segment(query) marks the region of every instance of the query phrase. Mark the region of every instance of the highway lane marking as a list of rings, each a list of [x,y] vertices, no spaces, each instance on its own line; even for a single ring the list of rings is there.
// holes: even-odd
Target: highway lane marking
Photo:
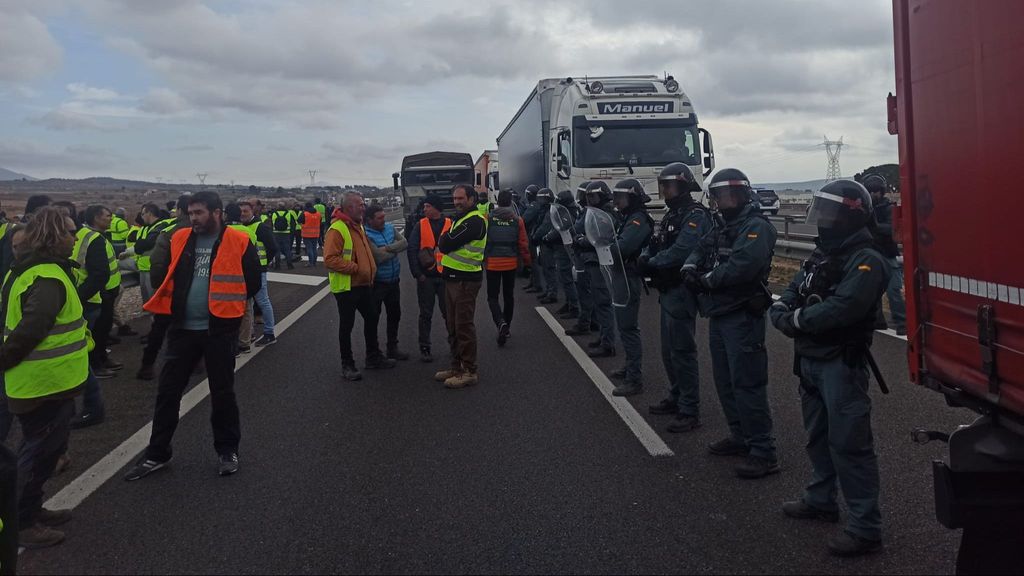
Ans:
[[[147,447],[152,428],[152,420],[125,441],[80,475],[47,501],[44,505],[49,509],[73,509],[130,463]],[[329,287],[326,286],[277,324],[276,329],[279,337],[305,314],[331,293]],[[183,396],[180,407],[179,418],[183,417],[209,395],[208,379],[205,379]],[[251,353],[243,355],[236,359],[236,373],[256,356],[267,348],[254,348]]]
[[[320,276],[313,276],[294,274],[290,274],[274,272],[267,272],[267,279],[271,282],[287,283],[311,286],[316,286],[323,283],[328,278]]]
[[[612,396],[614,385],[595,363],[571,337],[565,335],[565,329],[544,306],[534,307],[537,312],[596,386],[648,452],[654,457],[674,456],[674,453],[646,421],[625,398]]]

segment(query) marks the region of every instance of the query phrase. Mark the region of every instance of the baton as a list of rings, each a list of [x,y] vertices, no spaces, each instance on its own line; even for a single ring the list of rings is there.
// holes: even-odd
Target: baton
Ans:
[[[865,357],[874,376],[878,384],[880,391],[884,394],[889,394],[889,390],[869,347],[868,346],[864,346]]]

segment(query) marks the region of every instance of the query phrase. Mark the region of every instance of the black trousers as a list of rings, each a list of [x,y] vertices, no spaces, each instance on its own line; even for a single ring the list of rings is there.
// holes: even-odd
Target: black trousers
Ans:
[[[142,365],[150,365],[154,364],[164,343],[167,331],[171,324],[171,316],[167,315],[154,315],[143,353]]]
[[[400,281],[390,283],[378,282],[373,285],[373,298],[379,320],[382,308],[386,313],[386,326],[387,350],[397,349],[398,341],[398,332],[401,316],[401,302]]]
[[[0,519],[3,523],[3,528],[0,532],[0,575],[7,576],[16,574],[18,551],[17,476],[17,457],[0,441]],[[6,404],[6,397],[1,400]]]
[[[486,270],[487,292],[487,302],[495,325],[499,327],[502,322],[511,324],[514,312],[515,298],[514,290],[517,270],[513,269],[505,271]],[[499,302],[499,296],[503,296],[503,307]]]
[[[423,282],[417,282],[417,294],[419,311],[418,322],[418,337],[420,349],[431,349],[431,328],[435,302],[441,313],[443,320],[447,322],[444,280],[438,276],[427,276]]]
[[[18,419],[21,425],[23,437],[18,456],[18,478],[19,482],[18,523],[22,529],[33,525],[42,506],[44,493],[43,486],[53,473],[60,455],[66,453],[70,434],[70,422],[75,406],[73,398],[45,401],[30,412],[18,414]]]
[[[167,356],[160,375],[150,442],[145,455],[151,460],[165,461],[172,456],[171,442],[178,423],[181,399],[192,373],[200,359],[205,360],[209,384],[212,409],[211,418],[216,452],[221,455],[237,453],[240,440],[240,419],[234,388],[235,355],[238,337],[238,330],[214,335],[206,331],[193,331],[173,328],[167,332]]]
[[[334,293],[339,313],[339,339],[340,353],[343,366],[355,366],[350,335],[354,327],[356,312],[363,318],[363,328],[367,358],[376,358],[381,356],[378,340],[377,325],[379,319],[371,287],[367,286],[353,287],[349,292]]]

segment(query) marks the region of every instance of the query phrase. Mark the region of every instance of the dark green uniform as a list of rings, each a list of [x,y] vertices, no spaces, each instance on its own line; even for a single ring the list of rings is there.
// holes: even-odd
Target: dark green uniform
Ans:
[[[702,281],[708,291],[709,339],[715,385],[733,441],[747,445],[750,455],[771,462],[776,462],[776,450],[772,431],[773,423],[767,395],[767,354],[765,346],[766,326],[765,314],[771,301],[766,285],[777,235],[775,228],[760,212],[757,206],[751,203],[742,208],[734,218],[724,221],[715,234],[705,237],[686,263],[696,266],[703,276]]]
[[[879,507],[879,475],[870,422],[871,402],[867,392],[868,380],[865,352],[871,344],[879,301],[889,282],[891,270],[885,258],[872,247],[872,235],[862,228],[833,250],[817,249],[771,310],[773,323],[779,327],[781,317],[794,310],[792,321],[786,328],[795,339],[795,371],[800,378],[800,393],[804,424],[808,437],[807,450],[813,469],[812,478],[803,495],[804,503],[821,511],[837,511],[837,479],[849,509],[847,531],[864,539],[876,541],[881,539],[881,517]]]
[[[626,358],[625,369],[625,384],[643,387],[642,368],[642,345],[638,320],[641,292],[643,288],[643,280],[637,266],[637,260],[653,235],[653,222],[645,209],[641,208],[630,212],[620,221],[617,241],[624,265],[629,292],[629,300],[625,307],[614,306],[614,313],[616,322]]]
[[[590,347],[614,351],[615,345],[615,320],[610,291],[601,271],[596,251],[582,232],[583,226],[577,225],[578,236],[574,242],[584,266],[592,309],[591,317],[598,325],[600,330],[597,344]],[[610,201],[599,208],[590,207],[586,210],[602,210],[610,215],[617,221],[619,217]],[[583,297],[581,293],[581,304]]]

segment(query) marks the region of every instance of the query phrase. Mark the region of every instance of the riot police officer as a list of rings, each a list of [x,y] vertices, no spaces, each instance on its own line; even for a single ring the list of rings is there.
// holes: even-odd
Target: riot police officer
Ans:
[[[577,187],[576,196],[577,212],[573,226],[573,236],[574,242],[572,248],[574,255],[575,282],[579,306],[579,314],[576,324],[565,331],[567,335],[574,336],[588,334],[593,326],[597,327],[596,318],[593,310],[594,304],[590,279],[586,269],[586,260],[597,261],[596,254],[592,247],[588,250],[581,248],[576,241],[583,234],[587,205],[586,192],[590,181],[584,181]]]
[[[554,193],[548,188],[542,188],[537,193],[536,200],[538,209],[537,220],[532,237],[539,249],[539,262],[543,279],[544,290],[538,300],[542,304],[557,303],[559,290],[556,261],[557,251],[563,251],[560,240],[548,240],[549,233],[553,231],[553,226],[549,215],[550,207],[554,200]]]
[[[871,195],[874,219],[869,223],[869,228],[875,239],[874,247],[886,259],[891,271],[891,277],[885,293],[889,301],[890,311],[895,330],[898,335],[906,335],[906,307],[903,295],[903,271],[899,256],[899,247],[894,237],[893,220],[893,204],[887,197],[889,186],[885,178],[877,174],[871,174],[863,179],[863,185]]]
[[[573,269],[574,265],[570,253],[563,243],[560,233],[552,226],[551,230],[545,235],[543,246],[553,246],[552,252],[557,280],[565,296],[565,304],[555,312],[562,319],[574,319],[579,317],[579,308],[578,295],[574,279]],[[556,195],[556,203],[566,208],[573,222],[579,218],[579,208],[576,204],[572,191],[562,190]]]
[[[808,435],[807,452],[813,468],[812,478],[800,499],[782,504],[785,515],[795,518],[838,522],[839,516],[836,495],[837,480],[850,511],[846,529],[827,543],[832,554],[847,556],[874,552],[881,548],[881,517],[879,507],[879,477],[877,457],[873,447],[867,361],[880,299],[892,274],[884,256],[875,249],[868,227],[872,217],[872,200],[865,188],[852,180],[836,180],[815,193],[806,222],[818,226],[818,246],[770,312],[773,325],[795,341],[795,373],[800,379],[800,393],[804,424]]]
[[[592,315],[599,328],[599,335],[597,339],[587,344],[589,356],[595,358],[615,356],[615,319],[610,291],[601,271],[596,251],[587,239],[582,230],[578,226],[575,246],[580,252],[585,271],[585,275],[588,279],[593,305]],[[589,210],[603,211],[614,219],[620,218],[612,203],[612,191],[605,182],[600,180],[588,182],[585,195]]]
[[[617,240],[624,267],[629,294],[626,306],[614,306],[614,315],[626,358],[625,366],[620,370],[613,372],[612,376],[625,380],[612,391],[614,396],[632,396],[642,393],[644,383],[642,375],[642,346],[638,321],[640,298],[643,282],[637,263],[639,257],[650,241],[654,231],[654,223],[644,206],[650,199],[640,182],[635,179],[626,179],[619,182],[613,190],[613,198],[616,209],[622,217],[617,234]]]
[[[524,191],[526,196],[527,206],[523,214],[523,221],[526,228],[532,262],[530,269],[530,281],[525,288],[526,293],[543,293],[544,289],[542,273],[539,258],[538,244],[533,239],[533,234],[540,223],[541,217],[546,217],[546,207],[542,210],[536,198],[539,186],[532,184],[526,187]]]
[[[695,331],[699,297],[684,286],[679,270],[703,237],[711,231],[712,221],[706,208],[693,198],[692,193],[701,192],[701,187],[687,165],[677,162],[664,167],[659,176],[659,190],[668,208],[651,243],[639,259],[640,271],[651,278],[651,283],[659,292],[662,361],[669,381],[669,396],[657,404],[649,407],[650,414],[659,415],[676,415],[676,421],[668,426],[668,432],[685,432],[699,428],[699,375]]]
[[[766,312],[772,301],[767,282],[777,235],[774,226],[760,213],[748,178],[743,172],[731,168],[718,171],[709,183],[709,193],[717,208],[720,219],[714,233],[704,238],[684,265],[684,281],[692,290],[708,293],[709,339],[715,385],[731,435],[709,446],[710,454],[722,456],[744,456],[746,460],[734,469],[741,478],[759,478],[779,472],[779,468],[772,430],[773,425],[767,392]]]

